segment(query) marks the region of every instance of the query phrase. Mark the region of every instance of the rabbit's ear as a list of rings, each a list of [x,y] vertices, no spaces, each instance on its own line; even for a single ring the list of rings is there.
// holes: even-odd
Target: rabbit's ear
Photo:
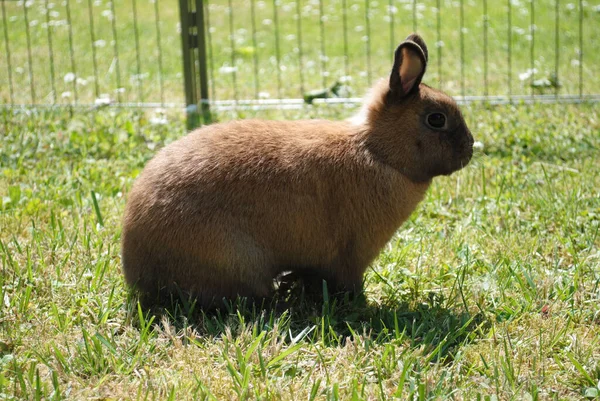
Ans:
[[[415,33],[406,38],[397,48],[395,52],[394,63],[390,78],[390,92],[397,97],[402,98],[412,92],[420,83],[425,72],[428,59],[428,51],[425,43],[421,37]]]

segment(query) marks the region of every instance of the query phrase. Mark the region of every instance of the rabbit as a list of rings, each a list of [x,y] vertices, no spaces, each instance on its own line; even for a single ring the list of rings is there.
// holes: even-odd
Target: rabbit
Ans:
[[[145,166],[128,195],[122,229],[122,265],[126,282],[147,298],[170,294],[191,296],[203,307],[210,307],[223,300],[241,297],[264,300],[273,294],[275,277],[287,271],[326,280],[336,291],[362,293],[364,272],[425,195],[434,177],[453,173],[468,164],[472,156],[473,138],[455,101],[447,95],[422,83],[428,60],[427,46],[419,35],[413,33],[397,47],[390,77],[375,84],[358,117],[343,121],[310,120],[298,121],[243,120],[205,126],[166,146]]]

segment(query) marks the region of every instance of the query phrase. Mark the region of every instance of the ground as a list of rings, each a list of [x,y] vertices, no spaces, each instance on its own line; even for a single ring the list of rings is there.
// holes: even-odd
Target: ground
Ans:
[[[424,201],[368,270],[365,278],[367,305],[327,296],[323,302],[293,299],[291,308],[252,309],[239,304],[210,315],[185,304],[160,316],[141,310],[123,282],[119,254],[120,222],[127,193],[140,169],[157,150],[185,133],[185,125],[179,116],[169,116],[167,125],[137,113],[109,110],[78,113],[71,117],[68,112],[11,112],[2,114],[0,154],[0,269],[0,399],[321,399],[566,399],[597,398],[600,391],[600,171],[599,167],[600,115],[597,105],[469,106],[463,111],[479,147],[469,167],[451,176],[436,179]],[[321,106],[297,111],[262,113],[258,117],[281,118],[324,117],[340,119],[355,111]],[[234,116],[219,114],[220,121]]]

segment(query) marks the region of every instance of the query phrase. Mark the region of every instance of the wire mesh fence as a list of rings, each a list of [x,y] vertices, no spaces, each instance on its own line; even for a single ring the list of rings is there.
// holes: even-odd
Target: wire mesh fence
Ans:
[[[24,1],[0,0],[2,32],[0,70],[7,72],[0,74],[0,103],[11,106],[83,106],[113,102],[125,106],[182,105],[181,45],[178,31],[178,9],[167,1],[127,0],[104,1],[100,0],[30,0]]]
[[[570,2],[557,0],[457,1],[433,0],[427,1],[405,0],[360,1],[346,0],[300,0],[295,2],[250,0],[232,7],[230,3],[212,1],[204,3],[208,26],[210,84],[213,101],[223,100],[222,104],[250,104],[256,99],[276,99],[270,102],[263,100],[263,104],[293,103],[313,95],[347,98],[360,97],[376,78],[388,75],[393,52],[399,41],[413,30],[421,33],[430,45],[431,65],[427,78],[429,83],[459,97],[470,99],[515,99],[539,96],[539,100],[560,97],[567,100],[588,98],[598,93],[598,42],[592,39],[600,34],[600,8],[582,1]],[[323,95],[318,91],[327,88],[334,89]]]
[[[0,103],[7,106],[30,105],[74,106],[111,103],[123,106],[182,106],[199,104],[221,109],[249,107],[298,107],[313,101],[356,102],[375,79],[389,75],[394,48],[409,32],[418,31],[430,46],[430,64],[427,82],[463,100],[509,101],[513,100],[562,101],[598,100],[600,92],[600,6],[581,0],[330,0],[180,0],[178,5],[174,0],[0,0],[2,30],[0,72]]]

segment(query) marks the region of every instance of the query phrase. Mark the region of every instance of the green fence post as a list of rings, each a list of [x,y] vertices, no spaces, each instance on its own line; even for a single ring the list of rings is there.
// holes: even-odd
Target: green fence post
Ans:
[[[212,120],[210,111],[209,98],[205,32],[204,8],[203,0],[180,0],[181,37],[183,56],[184,86],[188,129],[193,129],[199,125],[201,115],[203,124],[209,124]],[[191,8],[195,6],[195,11]]]
[[[198,126],[199,122],[197,110],[197,96],[194,75],[194,48],[193,43],[194,38],[192,30],[194,26],[192,23],[192,13],[189,6],[188,0],[179,0],[180,14],[181,36],[183,62],[184,84],[186,113],[187,117],[187,128],[192,129]]]
[[[200,88],[200,107],[204,124],[208,124],[212,122],[209,103],[208,76],[206,46],[206,31],[204,13],[204,0],[196,0],[196,8],[197,46],[198,52]]]

